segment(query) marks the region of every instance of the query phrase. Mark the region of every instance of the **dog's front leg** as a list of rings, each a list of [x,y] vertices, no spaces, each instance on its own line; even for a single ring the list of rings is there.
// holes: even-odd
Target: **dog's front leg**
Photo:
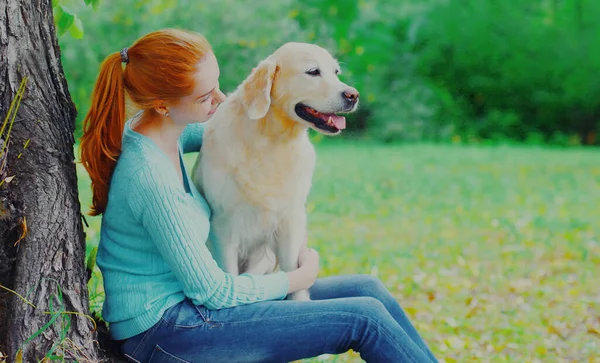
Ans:
[[[224,247],[223,256],[223,267],[224,271],[232,275],[236,276],[239,274],[238,257],[238,246],[234,244],[230,243],[226,243]]]
[[[230,274],[235,276],[239,274],[238,260],[239,256],[238,248],[239,244],[237,240],[234,240],[235,236],[230,233],[230,227],[224,219],[217,216],[213,221],[213,235],[207,240],[207,246],[213,257],[221,269]]]
[[[296,213],[291,213],[282,220],[279,226],[277,234],[276,249],[277,256],[279,263],[280,269],[286,272],[292,271],[298,268],[298,259],[300,250],[306,243],[306,216],[304,208],[299,208]],[[306,301],[310,300],[310,296],[308,290],[302,290],[288,295],[287,299],[302,301]]]

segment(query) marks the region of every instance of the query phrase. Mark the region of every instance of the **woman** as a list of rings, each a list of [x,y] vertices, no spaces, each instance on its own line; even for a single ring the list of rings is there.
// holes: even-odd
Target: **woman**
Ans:
[[[368,362],[437,362],[397,303],[378,279],[367,276],[344,276],[318,279],[319,258],[317,252],[306,247],[301,251],[298,270],[267,275],[229,275],[220,269],[205,246],[209,231],[210,209],[191,181],[183,161],[182,153],[199,150],[203,131],[202,123],[208,120],[225,97],[219,88],[219,66],[210,45],[202,35],[179,30],[167,29],[147,34],[130,47],[109,56],[104,61],[94,90],[91,108],[85,119],[81,159],[92,180],[93,196],[92,215],[103,215],[97,262],[104,278],[105,300],[102,317],[109,323],[112,338],[122,341],[122,352],[134,362],[285,362],[327,353],[334,354],[355,350]],[[287,294],[309,287],[313,301],[299,302],[284,300]],[[129,120],[125,120],[125,94],[141,111]]]

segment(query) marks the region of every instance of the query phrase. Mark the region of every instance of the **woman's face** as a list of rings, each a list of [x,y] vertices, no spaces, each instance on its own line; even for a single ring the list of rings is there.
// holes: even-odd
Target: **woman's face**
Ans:
[[[207,121],[216,110],[218,105],[225,100],[226,96],[219,90],[219,80],[220,72],[217,60],[214,53],[209,53],[204,58],[197,66],[197,71],[194,76],[195,86],[194,90],[191,95],[181,98],[177,104],[168,107],[170,118],[175,124],[184,126],[191,123],[202,123]]]

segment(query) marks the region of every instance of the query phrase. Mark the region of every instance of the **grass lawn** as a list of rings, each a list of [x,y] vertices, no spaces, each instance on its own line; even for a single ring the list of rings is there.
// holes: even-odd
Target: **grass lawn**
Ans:
[[[308,204],[310,244],[320,251],[323,275],[361,273],[377,275],[398,299],[436,355],[444,362],[600,362],[600,150],[535,148],[529,147],[435,146],[426,145],[390,146],[336,142],[317,146],[318,163]],[[322,357],[308,361],[361,362],[357,354],[349,353],[341,356]],[[97,244],[99,222],[98,218],[89,218],[88,244]],[[90,282],[93,309],[102,302],[100,283],[95,279]],[[80,172],[81,200],[86,211],[90,195],[88,181]]]

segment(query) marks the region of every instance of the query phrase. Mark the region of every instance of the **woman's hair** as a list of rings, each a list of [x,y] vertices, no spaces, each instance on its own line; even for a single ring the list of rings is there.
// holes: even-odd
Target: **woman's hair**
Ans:
[[[83,133],[81,140],[81,161],[92,179],[93,199],[90,215],[98,215],[104,213],[108,200],[108,191],[112,174],[121,151],[122,134],[125,122],[125,90],[131,101],[143,110],[153,109],[156,99],[176,104],[180,98],[191,94],[195,86],[193,76],[197,70],[196,66],[206,54],[212,52],[209,42],[200,34],[174,29],[167,29],[149,33],[138,40],[130,47],[110,55],[101,63],[99,75],[93,91],[90,109],[84,120]]]

